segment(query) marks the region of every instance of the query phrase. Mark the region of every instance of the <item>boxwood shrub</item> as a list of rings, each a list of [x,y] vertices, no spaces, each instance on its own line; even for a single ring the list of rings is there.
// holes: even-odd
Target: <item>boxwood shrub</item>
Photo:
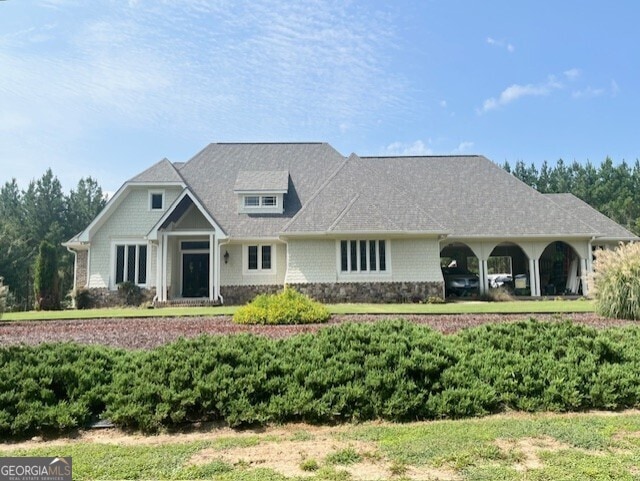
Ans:
[[[264,294],[256,296],[249,304],[238,309],[233,316],[234,322],[241,324],[301,324],[326,322],[330,317],[328,309],[320,303],[299,292],[292,288],[285,288],[281,293],[268,295]]]

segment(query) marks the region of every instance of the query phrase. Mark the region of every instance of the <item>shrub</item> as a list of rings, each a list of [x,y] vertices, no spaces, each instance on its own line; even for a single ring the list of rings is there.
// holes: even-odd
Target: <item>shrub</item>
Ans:
[[[270,295],[264,294],[258,296],[247,305],[238,309],[233,317],[234,322],[241,324],[301,324],[326,322],[330,317],[330,313],[326,307],[291,288],[285,288],[281,293]]]
[[[57,256],[57,250],[52,244],[46,241],[41,241],[39,248],[39,252],[36,259],[34,279],[34,290],[36,302],[36,308],[40,310],[60,310],[59,285],[59,280]]]
[[[119,426],[154,431],[194,421],[223,421],[232,426],[301,421],[325,423],[377,419],[402,421],[473,416],[514,409],[528,411],[551,410],[618,409],[640,407],[640,327],[598,330],[565,322],[538,322],[533,320],[516,323],[487,325],[447,336],[420,325],[398,320],[366,324],[348,323],[281,340],[252,335],[210,336],[180,340],[152,350],[127,352],[110,348],[65,344],[0,348],[0,438],[43,431],[63,431],[99,417],[109,419]],[[332,461],[344,463],[355,457],[352,452],[342,452]]]
[[[616,250],[602,250],[596,251],[596,260],[594,264],[593,287],[593,292],[595,296],[597,313],[605,317],[623,319],[640,320],[640,243],[631,243],[624,245],[620,245]]]
[[[118,284],[118,292],[120,297],[125,305],[130,306],[139,306],[142,301],[142,291],[140,287],[134,283],[129,281],[126,281]]]
[[[76,308],[81,310],[85,309],[89,309],[93,307],[95,303],[95,300],[90,290],[83,288],[79,288],[74,291],[73,294],[74,299]]]
[[[446,302],[445,301],[442,297],[438,296],[430,296],[426,299],[426,303],[429,304],[443,304]]]

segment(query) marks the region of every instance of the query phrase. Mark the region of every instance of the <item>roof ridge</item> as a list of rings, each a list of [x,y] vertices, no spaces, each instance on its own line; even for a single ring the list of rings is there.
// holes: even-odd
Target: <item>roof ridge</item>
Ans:
[[[344,160],[338,167],[325,181],[297,212],[282,228],[282,232],[285,232],[292,223],[300,216],[305,212],[307,208],[310,204],[326,187],[337,175],[347,164],[349,159],[345,158]]]
[[[362,159],[387,159],[391,158],[395,159],[406,158],[453,158],[476,157],[483,157],[483,154],[430,154],[428,155],[380,155],[362,156],[358,156]]]
[[[332,231],[334,228],[342,219],[349,211],[351,208],[359,198],[362,195],[359,191],[353,198],[345,207],[342,212],[338,214],[338,215],[332,224],[329,226],[328,231]]]

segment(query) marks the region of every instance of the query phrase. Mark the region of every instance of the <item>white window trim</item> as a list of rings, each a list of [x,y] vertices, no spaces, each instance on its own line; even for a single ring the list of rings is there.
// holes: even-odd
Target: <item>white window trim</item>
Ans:
[[[148,193],[148,210],[151,211],[160,212],[164,212],[166,208],[166,197],[165,190],[149,190]],[[162,207],[159,209],[153,209],[152,206],[152,200],[154,193],[155,195],[160,194],[162,197]]]
[[[267,192],[261,192],[259,193],[255,192],[253,193],[244,193],[239,196],[239,213],[252,214],[280,214],[284,212],[283,203],[284,203],[283,194]],[[258,198],[258,205],[246,205],[247,199],[253,197]],[[275,202],[273,205],[265,205],[264,200],[266,198],[274,198]]]
[[[243,256],[243,275],[250,275],[271,274],[275,273],[276,257],[276,248],[275,244],[267,243],[250,243],[246,244],[243,244],[242,248]],[[250,246],[258,246],[258,269],[252,270],[248,269],[249,257],[248,251]],[[262,269],[262,247],[269,246],[271,249],[271,269]]]
[[[127,247],[130,246],[136,246],[134,279],[132,282],[140,287],[145,288],[150,285],[150,271],[151,263],[150,259],[151,253],[151,244],[144,240],[136,239],[114,239],[111,243],[110,279],[110,290],[117,290],[116,278],[117,246],[121,245],[125,246],[124,268],[123,275],[123,282],[127,281],[128,264]],[[139,276],[139,250],[141,246],[146,246],[147,250],[146,271],[146,280],[145,284],[134,282]]]
[[[376,239],[358,238],[352,239],[340,239],[336,240],[336,269],[339,277],[350,277],[363,276],[370,277],[374,276],[387,277],[391,275],[391,259],[390,240],[377,238]],[[381,272],[380,266],[378,245],[376,248],[377,259],[376,260],[376,270],[370,270],[370,250],[369,243],[372,241],[383,241],[385,245],[385,270]],[[355,240],[357,244],[356,254],[357,258],[357,270],[350,270],[351,262],[351,254],[350,243]],[[367,270],[361,270],[360,241],[367,241],[366,258]],[[342,240],[347,242],[347,271],[342,271],[341,244]]]

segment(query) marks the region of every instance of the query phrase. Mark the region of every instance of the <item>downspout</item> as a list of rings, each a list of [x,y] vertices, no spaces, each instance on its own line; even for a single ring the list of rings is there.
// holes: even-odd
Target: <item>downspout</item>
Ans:
[[[221,249],[223,245],[228,245],[231,241],[230,239],[226,239],[228,240],[219,243],[218,248],[219,246],[218,253],[219,258],[220,260]],[[218,285],[218,296],[220,300],[222,305],[224,304],[224,299],[221,293],[220,292],[220,287],[222,286]],[[218,272],[218,283],[220,284],[220,272]]]
[[[76,289],[77,275],[77,251],[70,249],[70,247],[66,246],[65,246],[68,252],[73,253],[74,255],[74,269],[73,284],[73,288],[74,294]],[[76,306],[76,301],[75,296],[76,295],[72,296],[72,307],[75,308]]]

